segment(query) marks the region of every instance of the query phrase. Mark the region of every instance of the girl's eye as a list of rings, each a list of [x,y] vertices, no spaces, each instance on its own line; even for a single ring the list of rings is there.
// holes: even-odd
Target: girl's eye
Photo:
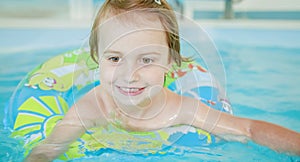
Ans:
[[[120,61],[120,57],[115,56],[113,57],[109,57],[108,60],[114,63],[118,63]]]
[[[142,58],[142,62],[145,64],[149,64],[153,62],[153,59],[149,58]]]

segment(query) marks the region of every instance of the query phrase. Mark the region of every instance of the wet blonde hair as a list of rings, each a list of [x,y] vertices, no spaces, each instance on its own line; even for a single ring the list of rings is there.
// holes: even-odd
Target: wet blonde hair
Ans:
[[[99,58],[98,49],[99,39],[98,28],[101,22],[102,22],[110,17],[118,15],[127,12],[137,10],[144,10],[148,14],[152,14],[157,16],[162,24],[163,28],[165,29],[167,41],[169,49],[169,53],[172,60],[174,60],[177,65],[181,67],[181,62],[187,60],[180,55],[180,44],[178,26],[175,14],[170,6],[165,0],[161,0],[161,5],[154,0],[106,0],[102,6],[99,10],[97,14],[93,24],[89,41],[90,47],[90,51],[92,59],[97,63]]]

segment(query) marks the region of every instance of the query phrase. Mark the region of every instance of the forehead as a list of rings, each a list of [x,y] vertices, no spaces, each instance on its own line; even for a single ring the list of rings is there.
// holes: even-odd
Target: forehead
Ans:
[[[113,17],[105,21],[99,26],[98,33],[98,39],[99,37],[98,46],[101,54],[106,48],[118,48],[121,46],[123,50],[127,50],[124,48],[134,48],[139,46],[156,45],[154,44],[165,46],[167,45],[166,32],[161,22],[157,16],[153,15],[147,15],[144,13],[129,13],[131,14],[126,14]]]

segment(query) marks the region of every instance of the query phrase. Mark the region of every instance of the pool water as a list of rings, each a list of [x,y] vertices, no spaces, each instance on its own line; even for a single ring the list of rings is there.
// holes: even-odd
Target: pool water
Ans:
[[[214,41],[222,59],[225,67],[226,77],[226,90],[232,104],[234,115],[268,121],[294,130],[300,132],[300,86],[297,86],[300,82],[300,30],[250,29],[231,29],[209,28],[208,31]],[[20,81],[28,72],[41,63],[54,56],[69,50],[75,49],[81,46],[86,41],[89,31],[84,29],[0,29],[0,36],[0,111],[4,112],[5,105]],[[237,142],[220,142],[210,147],[204,148],[183,148],[169,153],[165,155],[154,155],[150,156],[126,154],[110,150],[98,156],[78,159],[73,161],[156,161],[256,161],[300,161],[300,157],[277,153],[267,148],[251,142],[244,144]],[[4,125],[0,123],[0,161],[22,161],[23,157],[22,143],[20,139],[15,139],[9,138],[10,131],[4,129]],[[0,120],[2,121],[4,117],[4,113],[0,113]]]

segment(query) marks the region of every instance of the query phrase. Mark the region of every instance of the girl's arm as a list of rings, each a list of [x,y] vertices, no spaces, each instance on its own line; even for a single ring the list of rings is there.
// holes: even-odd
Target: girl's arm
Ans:
[[[103,120],[102,113],[100,109],[94,107],[98,107],[94,99],[94,97],[90,97],[89,94],[81,99],[68,111],[63,120],[58,123],[54,128],[50,135],[42,142],[38,146],[34,148],[25,160],[26,161],[38,162],[39,161],[52,161],[60,155],[68,150],[68,146],[77,139],[84,134],[87,129],[94,127],[98,125],[105,120]]]
[[[245,142],[250,139],[259,144],[267,146],[277,151],[283,152],[287,152],[295,154],[300,155],[300,134],[296,132],[280,126],[270,123],[262,121],[257,120],[253,120],[245,118],[236,117],[226,113],[213,109],[201,102],[193,100],[188,102],[194,104],[189,106],[194,106],[198,108],[193,111],[185,111],[184,116],[181,118],[185,124],[191,124],[196,127],[204,129],[225,139],[230,140],[234,140],[238,141]]]
[[[58,157],[61,154],[68,150],[68,146],[85,132],[85,128],[78,121],[71,119],[74,121],[72,121],[65,118],[63,120],[56,125],[50,135],[43,141],[31,151],[31,152],[25,160],[26,161],[35,162],[39,162],[51,161]],[[73,112],[71,111],[75,109],[74,108],[69,110],[69,112]],[[69,116],[72,116],[71,113],[68,113]]]
[[[298,155],[300,155],[300,134],[296,132],[280,126],[262,121],[255,120],[251,120],[250,123],[249,129],[251,137],[252,140],[262,145],[264,145],[281,152],[289,152]]]

